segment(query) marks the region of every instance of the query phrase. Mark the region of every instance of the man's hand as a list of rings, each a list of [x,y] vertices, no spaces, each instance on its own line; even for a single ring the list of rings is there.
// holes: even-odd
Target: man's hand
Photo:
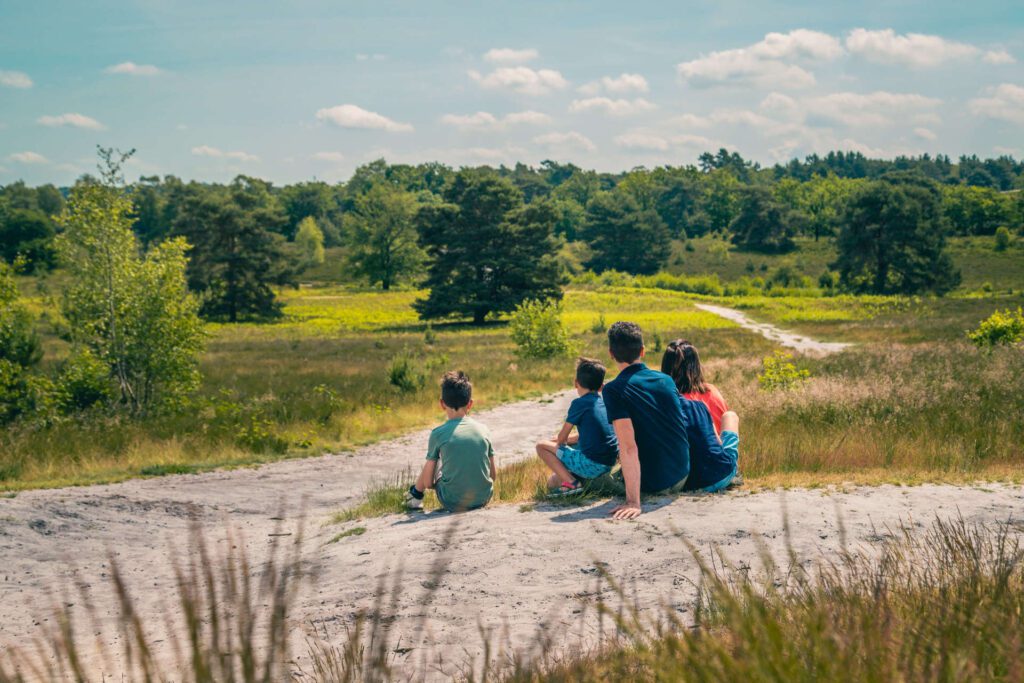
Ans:
[[[640,504],[631,503],[627,501],[624,505],[616,506],[611,512],[611,518],[619,520],[627,520],[637,518],[642,512]]]

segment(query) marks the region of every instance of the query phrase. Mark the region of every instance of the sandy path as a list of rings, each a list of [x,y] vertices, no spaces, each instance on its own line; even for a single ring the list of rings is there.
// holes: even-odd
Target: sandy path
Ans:
[[[803,353],[818,355],[824,355],[837,352],[849,347],[852,344],[840,342],[825,342],[816,340],[806,336],[786,331],[769,323],[756,322],[738,310],[720,306],[708,304],[696,303],[696,307],[735,322],[744,328],[755,332],[776,343]]]

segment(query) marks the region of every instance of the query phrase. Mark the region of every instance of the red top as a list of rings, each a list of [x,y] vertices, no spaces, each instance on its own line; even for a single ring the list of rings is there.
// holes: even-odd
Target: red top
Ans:
[[[729,410],[725,400],[720,391],[713,384],[707,384],[708,391],[704,393],[694,392],[683,394],[684,397],[688,399],[702,402],[706,405],[710,413],[717,433],[721,434],[721,419],[723,414]]]

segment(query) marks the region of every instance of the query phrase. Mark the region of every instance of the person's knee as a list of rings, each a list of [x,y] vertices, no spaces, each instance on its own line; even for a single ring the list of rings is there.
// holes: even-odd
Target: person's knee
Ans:
[[[727,411],[722,415],[721,424],[722,431],[730,431],[738,433],[739,427],[739,417],[734,411]]]

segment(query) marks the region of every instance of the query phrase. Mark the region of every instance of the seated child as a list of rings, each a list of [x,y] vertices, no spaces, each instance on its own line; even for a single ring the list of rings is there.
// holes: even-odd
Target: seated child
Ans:
[[[713,421],[713,413],[705,401],[690,399],[691,394],[684,392],[683,388],[693,388],[696,383],[715,389],[712,385],[703,382],[699,359],[693,346],[682,340],[676,340],[669,344],[663,356],[662,371],[670,375],[679,388],[680,400],[690,447],[690,472],[683,491],[702,491],[713,493],[727,488],[738,476],[738,416],[733,411],[723,411],[720,416],[721,432]],[[724,408],[724,400],[714,402]],[[710,396],[711,392],[707,390],[704,394]]]
[[[608,473],[616,461],[618,453],[618,443],[613,429],[608,420],[604,402],[599,392],[603,385],[606,369],[600,361],[581,357],[577,363],[574,385],[579,395],[570,405],[566,419],[558,435],[551,441],[541,441],[536,446],[537,454],[554,473],[548,480],[549,488],[563,494],[572,493],[582,489],[581,479],[593,479]],[[578,436],[575,440],[569,435],[575,426]],[[571,447],[570,443],[575,443],[576,448]]]
[[[447,421],[432,431],[429,438],[425,465],[415,483],[406,494],[405,501],[407,509],[422,509],[424,493],[429,488],[433,488],[442,506],[452,512],[469,510],[485,506],[492,496],[495,473],[494,454],[487,428],[467,415],[473,405],[471,381],[462,371],[450,371],[445,373],[441,381],[440,407],[447,415]]]
[[[661,371],[674,379],[680,395],[688,399],[704,402],[711,415],[716,433],[722,433],[722,415],[730,409],[718,388],[704,380],[701,362],[696,348],[690,342],[680,339],[676,339],[668,344],[662,362]]]

